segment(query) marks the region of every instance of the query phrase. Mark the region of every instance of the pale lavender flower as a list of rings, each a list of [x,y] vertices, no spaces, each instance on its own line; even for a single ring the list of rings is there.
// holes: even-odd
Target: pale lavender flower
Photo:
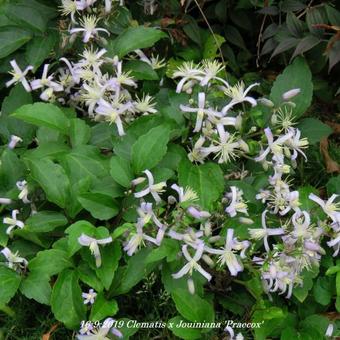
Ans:
[[[23,269],[28,265],[28,261],[24,258],[19,256],[19,252],[12,253],[12,252],[9,248],[5,247],[1,252],[5,257],[7,261],[6,264],[9,268],[14,270]]]
[[[113,241],[111,236],[103,239],[96,239],[88,236],[84,234],[81,234],[81,235],[78,239],[79,244],[83,246],[88,246],[92,254],[95,258],[97,268],[98,267],[100,267],[102,262],[101,260],[101,256],[98,245],[100,244],[102,245],[110,243]]]
[[[6,224],[11,225],[6,229],[6,233],[9,234],[10,234],[12,230],[16,227],[20,228],[18,229],[23,229],[24,227],[24,223],[21,221],[17,219],[17,215],[19,212],[19,210],[13,210],[12,213],[12,218],[6,217],[3,219],[3,223]]]
[[[204,245],[202,242],[197,248],[195,253],[193,257],[192,257],[188,251],[188,245],[183,245],[182,248],[182,252],[185,258],[188,262],[183,266],[181,270],[171,276],[175,279],[178,279],[182,277],[187,274],[191,276],[194,269],[197,271],[209,281],[212,279],[211,275],[202,268],[198,263],[198,262],[201,258],[203,254],[204,249]]]
[[[10,149],[14,149],[18,143],[24,141],[21,138],[15,135],[11,135],[10,137],[10,141],[8,145],[9,150]]]
[[[147,188],[139,192],[137,192],[133,195],[137,198],[141,198],[149,194],[151,194],[157,203],[161,203],[161,199],[158,193],[160,193],[164,192],[164,187],[166,186],[166,182],[164,181],[157,184],[154,184],[154,179],[152,173],[148,170],[144,170],[146,171],[142,171],[146,174],[148,180],[148,184]]]
[[[191,206],[191,207],[188,208],[187,211],[191,216],[197,219],[201,219],[208,218],[212,215],[210,213],[206,211],[202,211],[197,209],[196,208]]]
[[[109,31],[103,28],[97,28],[96,26],[99,20],[95,15],[87,15],[80,19],[80,23],[82,27],[78,28],[74,28],[70,30],[71,35],[72,34],[82,32],[83,34],[83,42],[85,43],[89,42],[90,39],[98,36],[98,32],[104,32],[110,35]]]
[[[250,233],[251,238],[258,240],[264,239],[264,245],[267,252],[269,252],[270,248],[268,242],[268,238],[269,236],[273,236],[284,235],[284,232],[285,233],[283,228],[267,228],[266,221],[266,216],[267,210],[265,210],[262,214],[262,219],[261,217],[262,224],[262,228],[260,228],[248,229],[249,235]]]
[[[283,148],[282,144],[292,137],[293,135],[292,131],[291,131],[286,134],[279,137],[274,141],[274,138],[271,130],[268,126],[264,131],[267,138],[268,143],[268,147],[259,156],[255,158],[255,161],[259,162],[265,160],[268,154],[271,153],[282,163],[283,163]]]
[[[205,247],[205,250],[209,253],[219,255],[218,263],[219,262],[221,266],[226,265],[228,268],[232,276],[237,276],[238,272],[243,271],[243,266],[241,262],[239,262],[233,250],[245,250],[249,247],[250,243],[248,242],[239,242],[233,237],[234,229],[227,229],[227,234],[224,248],[220,249],[216,249]]]
[[[19,199],[25,204],[31,203],[31,202],[28,198],[28,188],[27,181],[25,180],[21,181],[16,182],[16,185],[20,192],[18,196]]]
[[[88,293],[84,293],[83,291],[82,296],[82,297],[84,300],[84,304],[93,304],[96,298],[97,294],[93,289],[90,289]]]
[[[225,210],[230,216],[231,217],[235,217],[239,211],[240,212],[241,212],[247,215],[248,215],[247,206],[243,199],[243,191],[238,188],[234,186],[231,186],[230,189],[231,189],[231,193],[229,193],[226,195],[231,201],[229,205]]]
[[[204,73],[201,66],[197,66],[192,62],[184,62],[174,73],[172,77],[175,78],[182,78],[178,84],[177,83],[176,92],[179,93],[183,90],[191,93],[191,90],[194,85],[202,80],[204,76]]]

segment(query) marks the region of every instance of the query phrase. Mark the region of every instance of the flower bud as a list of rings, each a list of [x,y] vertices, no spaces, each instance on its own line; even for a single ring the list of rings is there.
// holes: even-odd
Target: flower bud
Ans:
[[[243,217],[240,217],[239,219],[240,223],[244,224],[248,224],[249,225],[254,223],[254,221],[252,219]]]
[[[193,278],[189,278],[187,281],[188,289],[190,293],[190,294],[194,295],[195,293],[195,288],[194,283],[192,279]]]
[[[287,101],[288,100],[289,100],[297,95],[301,92],[300,88],[295,88],[297,89],[293,89],[286,92],[282,95],[283,100]]]

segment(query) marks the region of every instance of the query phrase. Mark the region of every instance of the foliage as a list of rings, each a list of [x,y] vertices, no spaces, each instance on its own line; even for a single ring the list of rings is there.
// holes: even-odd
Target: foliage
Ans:
[[[54,0],[0,1],[1,81],[0,152],[0,197],[2,221],[0,228],[0,318],[5,321],[0,337],[34,339],[50,332],[51,337],[87,339],[99,332],[98,338],[146,339],[151,338],[211,339],[215,338],[246,339],[322,339],[331,332],[340,335],[340,324],[335,315],[340,312],[339,212],[339,176],[328,176],[318,148],[320,142],[334,133],[322,115],[314,113],[315,97],[332,99],[335,91],[325,92],[337,83],[339,11],[330,3],[312,4],[305,1],[166,1]],[[261,68],[275,66],[275,79],[256,71],[256,62]],[[139,323],[157,321],[162,325],[148,328]],[[330,152],[337,157],[336,140],[331,140]],[[38,333],[27,326],[31,321]]]

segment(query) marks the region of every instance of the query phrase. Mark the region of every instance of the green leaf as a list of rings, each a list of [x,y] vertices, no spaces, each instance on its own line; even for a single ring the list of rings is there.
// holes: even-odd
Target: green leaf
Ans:
[[[330,279],[326,277],[318,277],[313,287],[313,291],[314,297],[316,302],[320,303],[322,305],[327,306],[331,301],[332,294],[331,291],[332,290],[331,283]]]
[[[43,275],[39,272],[32,272],[21,282],[20,289],[21,293],[25,295],[28,299],[33,299],[39,303],[49,305],[50,301],[51,291],[51,287],[49,281],[49,275]]]
[[[96,229],[90,222],[82,220],[78,221],[70,226],[65,230],[65,233],[68,234],[68,255],[69,257],[73,256],[76,252],[82,248],[83,247],[79,244],[78,239],[81,235],[81,234],[85,234],[88,236],[93,236],[95,232]]]
[[[50,159],[35,159],[33,160],[27,160],[28,165],[31,172],[31,175],[36,182],[38,182],[45,192],[48,200],[56,204],[60,207],[64,208],[65,207],[69,191],[69,181],[67,177],[63,168],[58,164],[53,163]]]
[[[197,295],[192,295],[188,290],[182,289],[178,289],[173,291],[171,295],[174,302],[175,302],[176,308],[181,315],[185,318],[193,322],[213,322],[215,317],[213,306],[207,301],[201,298]]]
[[[95,271],[91,269],[88,265],[88,264],[83,263],[79,265],[78,265],[76,269],[80,280],[90,287],[92,287],[95,291],[100,292],[102,292],[104,288],[102,283],[101,282],[97,277]]]
[[[292,89],[298,88],[302,91],[290,100],[290,101],[294,102],[296,106],[293,109],[293,113],[295,117],[300,117],[308,108],[311,104],[312,99],[313,91],[312,75],[308,65],[303,58],[296,58],[292,64],[286,67],[282,74],[277,77],[273,85],[271,92],[270,98],[277,107],[283,102],[282,95],[286,92]]]
[[[91,129],[86,123],[83,119],[75,118],[70,120],[70,139],[72,147],[76,147],[79,145],[83,145],[88,143],[91,137]]]
[[[329,197],[333,194],[336,194],[340,192],[340,175],[338,175],[338,176],[330,178],[327,183],[326,186],[327,189],[327,193]]]
[[[73,266],[72,262],[70,261],[66,252],[58,249],[50,249],[48,250],[41,251],[37,253],[36,257],[29,261],[28,267],[30,271],[38,273],[42,275],[51,276],[59,273],[65,269]]]
[[[291,58],[291,60],[295,58],[297,56],[302,54],[311,49],[315,46],[321,42],[322,41],[318,38],[312,35],[309,35],[300,40],[300,41],[296,47],[296,48]]]
[[[206,59],[213,59],[217,57],[218,53],[218,51],[221,46],[225,41],[225,38],[217,34],[213,34],[215,35],[209,35],[209,36],[205,42],[204,47],[203,54],[203,58]]]
[[[48,17],[41,15],[37,7],[28,6],[23,3],[21,5],[20,1],[19,3],[12,3],[6,4],[4,10],[7,16],[8,17],[19,25],[25,28],[36,31],[45,32],[47,25]]]
[[[151,272],[151,271],[157,264],[152,263],[148,265],[145,260],[148,255],[152,250],[149,248],[143,248],[136,254],[129,258],[127,266],[124,271],[123,275],[120,279],[119,285],[114,291],[115,295],[123,294],[127,292]]]
[[[67,220],[63,214],[57,212],[51,211],[40,211],[35,214],[29,217],[25,222],[25,227],[28,231],[41,233],[42,232],[49,232],[53,230],[58,227],[63,226],[67,224]]]
[[[100,220],[108,220],[117,215],[119,211],[116,203],[112,197],[108,195],[97,193],[86,193],[78,196],[78,200],[83,208],[90,212],[92,216]]]
[[[183,187],[190,187],[198,194],[199,198],[199,202],[202,207],[207,209],[211,208],[212,204],[221,197],[224,190],[224,181],[223,174],[220,168],[217,164],[211,163],[207,163],[198,166],[191,163],[185,159],[179,165],[178,172],[179,180],[179,184]]]
[[[183,320],[183,318],[179,316],[177,316],[172,318],[168,321],[167,326],[173,334],[181,339],[197,339],[201,338],[201,330],[199,329],[193,329],[188,327],[184,327],[185,323],[190,323],[189,321]]]
[[[159,261],[163,259],[163,258],[167,258],[168,262],[175,260],[179,251],[180,250],[178,241],[170,239],[164,239],[159,247],[155,249],[148,255],[146,259],[146,263],[149,263]]]
[[[162,125],[152,129],[146,134],[139,137],[132,147],[132,164],[134,169],[136,173],[140,173],[144,170],[149,169],[149,170],[156,166],[161,160],[166,153],[167,149],[167,144],[169,140],[170,131],[167,126]]]
[[[105,299],[103,293],[99,293],[96,298],[94,303],[91,309],[90,320],[95,321],[102,320],[107,317],[111,317],[115,315],[118,311],[118,306],[117,302],[113,299],[109,301]]]
[[[9,55],[28,42],[32,37],[31,33],[15,27],[5,27],[0,29],[0,44],[1,48],[0,53],[0,58],[3,58]]]
[[[319,269],[315,267],[311,270],[304,269],[302,273],[303,285],[302,287],[298,286],[293,289],[293,295],[302,303],[307,297],[309,292],[313,286],[313,278],[314,278],[318,275]]]
[[[107,291],[110,287],[116,271],[120,259],[122,254],[121,253],[120,245],[118,242],[114,242],[100,248],[102,263],[100,267],[96,269],[96,273],[98,277],[101,281]]]
[[[67,134],[69,125],[69,121],[63,112],[56,106],[52,104],[46,103],[41,103],[39,102],[37,103],[23,106],[16,110],[12,115],[14,117],[22,120],[29,123],[39,126],[45,126],[57,130],[63,134]]]
[[[131,72],[131,76],[132,76],[138,80],[158,80],[159,78],[157,73],[150,65],[145,62],[137,60],[132,60],[127,62],[124,66],[124,70]]]
[[[324,138],[329,136],[333,131],[329,126],[323,123],[319,120],[315,118],[306,118],[302,120],[301,121],[297,126],[301,131],[302,137],[307,137],[310,144],[313,145],[319,142]]]
[[[0,307],[2,307],[6,305],[16,293],[19,287],[21,280],[21,278],[18,273],[6,267],[0,266]]]
[[[58,36],[54,31],[49,31],[47,35],[41,36],[35,36],[31,42],[27,45],[25,55],[28,64],[34,66],[34,70],[37,70],[48,56],[57,42]]]
[[[139,26],[137,27],[131,27],[127,29],[121,34],[113,42],[113,50],[116,55],[120,58],[133,51],[137,49],[141,49],[150,47],[154,45],[157,41],[168,36],[165,33],[155,28]]]
[[[85,308],[81,295],[82,293],[81,289],[78,283],[78,279],[77,272],[70,270],[65,270],[59,275],[57,280],[53,288],[51,298],[51,303],[52,311],[56,319],[64,323],[67,327],[77,329],[81,321],[86,319]]]
[[[113,179],[119,184],[128,189],[131,185],[131,181],[133,180],[134,176],[130,166],[130,162],[118,156],[113,156],[110,161],[110,173]]]

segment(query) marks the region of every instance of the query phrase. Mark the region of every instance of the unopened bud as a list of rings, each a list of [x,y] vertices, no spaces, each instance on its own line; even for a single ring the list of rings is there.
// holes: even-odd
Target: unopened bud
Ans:
[[[195,293],[195,286],[193,281],[192,278],[189,278],[187,281],[188,289],[190,293],[190,294],[194,295]]]
[[[301,92],[300,88],[295,88],[297,89],[293,89],[286,92],[282,95],[283,100],[285,100],[285,101],[290,99],[294,97],[300,93]]]

